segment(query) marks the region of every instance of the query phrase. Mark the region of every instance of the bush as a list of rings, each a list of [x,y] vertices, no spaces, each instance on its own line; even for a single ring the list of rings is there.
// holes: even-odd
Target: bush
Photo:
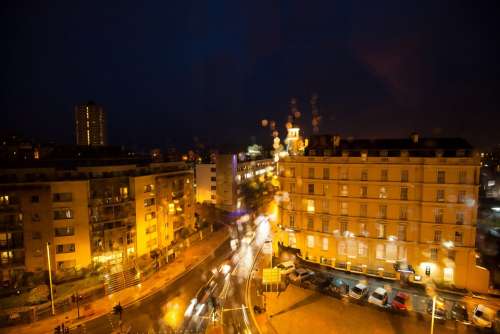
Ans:
[[[31,305],[40,304],[45,302],[48,301],[49,297],[49,290],[48,285],[44,284],[36,287],[31,290],[28,294],[27,302]]]

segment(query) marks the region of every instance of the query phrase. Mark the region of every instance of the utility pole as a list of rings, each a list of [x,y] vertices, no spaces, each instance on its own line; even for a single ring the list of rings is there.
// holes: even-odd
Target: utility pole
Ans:
[[[50,293],[51,299],[51,303],[52,315],[55,315],[54,299],[53,294],[53,289],[52,278],[51,269],[50,250],[50,243],[48,242],[46,243],[47,255],[48,264],[49,280]]]

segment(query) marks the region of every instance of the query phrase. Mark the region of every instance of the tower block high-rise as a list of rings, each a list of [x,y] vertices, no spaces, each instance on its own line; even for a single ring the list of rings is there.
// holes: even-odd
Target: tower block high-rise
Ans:
[[[91,101],[88,102],[74,107],[76,140],[77,145],[94,146],[102,146],[107,144],[105,113],[102,107]]]

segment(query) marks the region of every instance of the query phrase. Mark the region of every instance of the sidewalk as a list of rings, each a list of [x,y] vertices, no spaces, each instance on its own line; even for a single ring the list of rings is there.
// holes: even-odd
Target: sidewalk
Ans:
[[[144,299],[164,287],[177,278],[196,266],[210,255],[214,249],[215,249],[230,237],[227,228],[223,228],[207,236],[208,237],[202,241],[197,242],[180,254],[178,258],[173,262],[167,265],[157,273],[142,283],[122,290],[90,303],[80,306],[80,319],[77,321],[77,310],[76,308],[68,312],[56,315],[56,316],[26,325],[22,325],[4,328],[0,328],[0,333],[12,334],[23,333],[53,333],[55,327],[63,323],[71,328],[90,320],[107,314],[111,312],[113,307],[120,302],[123,307]]]

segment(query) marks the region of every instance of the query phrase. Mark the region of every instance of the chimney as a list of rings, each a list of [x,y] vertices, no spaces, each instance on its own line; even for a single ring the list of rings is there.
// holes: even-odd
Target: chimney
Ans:
[[[411,133],[410,137],[412,142],[415,144],[417,144],[419,140],[419,134],[416,132],[412,132],[414,133]]]

